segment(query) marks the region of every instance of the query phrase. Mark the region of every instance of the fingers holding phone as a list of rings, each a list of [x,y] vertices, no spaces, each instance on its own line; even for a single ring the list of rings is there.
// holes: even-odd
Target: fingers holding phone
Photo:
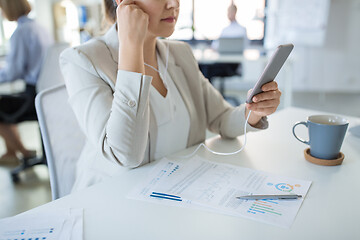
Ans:
[[[274,80],[280,70],[293,49],[295,45],[291,44],[286,44],[284,45],[279,45],[276,50],[271,57],[262,74],[259,79],[256,83],[253,89],[250,90],[248,95],[245,115],[248,116],[249,110],[253,111],[249,119],[249,123],[254,126],[260,121],[261,117],[267,116],[275,112],[280,103],[281,92],[278,88],[277,84]]]
[[[135,44],[138,46],[143,46],[148,28],[149,22],[149,16],[138,6],[134,0],[116,0],[118,5],[117,10],[117,22],[119,42],[127,45],[130,44]]]
[[[252,103],[247,103],[246,107],[248,110],[252,110],[252,112],[256,115],[260,117],[267,116],[275,112],[278,107],[280,103],[281,92],[278,88],[278,84],[274,81],[265,84],[261,87],[262,93],[260,93],[256,95],[252,98]],[[249,94],[251,91],[250,89]]]

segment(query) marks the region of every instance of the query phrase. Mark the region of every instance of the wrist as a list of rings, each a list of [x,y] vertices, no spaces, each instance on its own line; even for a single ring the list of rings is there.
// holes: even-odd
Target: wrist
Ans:
[[[119,54],[118,69],[121,70],[129,71],[134,72],[138,72],[144,74],[145,70],[144,72],[143,47],[141,46],[137,46],[134,44],[128,44],[130,45],[125,44],[121,44],[121,46],[119,49]]]
[[[139,47],[143,48],[145,40],[145,38],[141,36],[137,36],[136,34],[125,33],[128,31],[122,32],[119,29],[118,31],[118,37],[120,45],[120,46],[124,46],[128,48],[132,48]]]
[[[254,112],[252,111],[250,114],[250,116],[248,120],[248,124],[252,126],[256,126],[262,118],[262,116],[258,115]],[[248,115],[250,111],[246,108],[245,111],[245,117],[247,120]]]

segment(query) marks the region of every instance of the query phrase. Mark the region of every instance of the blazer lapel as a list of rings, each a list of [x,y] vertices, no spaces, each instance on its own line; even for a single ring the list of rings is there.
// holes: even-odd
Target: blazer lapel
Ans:
[[[118,64],[118,58],[119,44],[116,27],[116,24],[114,24],[106,33],[102,38],[103,42],[104,41],[108,48],[115,63]]]
[[[189,112],[190,116],[190,121],[192,115],[190,111],[193,110],[192,106],[190,102],[191,97],[190,92],[190,91],[187,84],[186,83],[186,78],[182,69],[174,64],[170,64],[169,62],[168,71],[168,72],[173,80]]]

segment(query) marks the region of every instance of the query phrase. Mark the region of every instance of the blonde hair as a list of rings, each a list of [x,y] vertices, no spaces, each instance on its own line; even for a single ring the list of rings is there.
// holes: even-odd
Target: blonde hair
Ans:
[[[27,15],[31,11],[31,7],[28,1],[26,0],[0,0],[0,7],[5,14],[5,17],[10,21],[15,21],[22,16]]]

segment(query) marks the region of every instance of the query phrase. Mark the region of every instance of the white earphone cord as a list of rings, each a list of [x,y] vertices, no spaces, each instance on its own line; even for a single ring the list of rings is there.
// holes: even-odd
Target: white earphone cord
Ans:
[[[237,151],[228,153],[218,152],[212,150],[203,143],[199,144],[198,146],[191,154],[183,156],[179,156],[179,158],[189,158],[196,154],[197,152],[200,148],[202,146],[207,150],[212,153],[218,155],[227,156],[236,154],[242,151],[246,145],[247,141],[247,126],[248,120],[250,116],[251,112],[251,110],[250,110],[246,119],[244,126],[244,143],[242,147],[238,150]],[[163,74],[166,81],[166,75],[168,66],[169,48],[169,44],[168,42],[167,47],[166,61],[165,68],[165,73]],[[152,66],[144,62],[144,65],[149,67],[160,74],[162,73],[159,70]]]
[[[166,61],[164,74],[163,74],[157,69],[149,64],[148,64],[144,62],[144,65],[151,68],[152,69],[157,72],[161,75],[163,75],[165,79],[164,78],[164,82],[166,82],[167,74],[168,65],[169,51],[169,43],[167,43]]]
[[[199,144],[198,146],[191,154],[183,156],[179,156],[178,158],[189,158],[196,154],[196,153],[200,148],[202,146],[207,150],[212,153],[218,155],[227,156],[236,154],[242,151],[246,145],[247,141],[247,130],[246,132],[248,120],[250,116],[251,112],[251,110],[250,110],[246,119],[244,126],[244,143],[242,147],[238,150],[237,151],[228,153],[218,152],[212,150],[203,143]]]

